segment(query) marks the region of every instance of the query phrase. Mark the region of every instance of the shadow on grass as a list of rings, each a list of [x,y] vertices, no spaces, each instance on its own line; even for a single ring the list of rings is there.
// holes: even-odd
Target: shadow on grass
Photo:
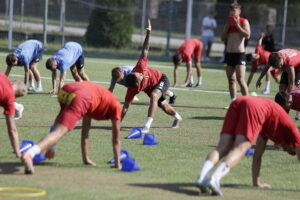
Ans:
[[[139,187],[149,188],[153,188],[165,190],[177,193],[179,193],[191,196],[199,196],[200,194],[197,190],[195,184],[191,183],[136,183],[134,184],[130,184],[128,185]]]
[[[212,116],[196,116],[189,119],[193,119],[206,120],[224,120],[224,117]]]
[[[19,172],[19,167],[23,166],[24,165],[20,162],[6,162],[4,163],[0,163],[0,174],[13,174]]]
[[[278,146],[270,145],[266,145],[265,150],[281,151],[283,151],[283,150],[277,147]],[[218,146],[214,145],[209,145],[207,146],[215,148]],[[253,146],[250,148],[255,149],[255,145],[251,145]]]
[[[256,187],[251,186],[253,185],[239,184],[222,184],[222,187],[227,188],[239,189],[244,190],[242,189],[251,190],[263,190],[263,189]],[[277,191],[294,192],[299,192],[299,190],[293,189],[289,189],[273,188],[268,188],[270,189],[266,189],[264,190]]]

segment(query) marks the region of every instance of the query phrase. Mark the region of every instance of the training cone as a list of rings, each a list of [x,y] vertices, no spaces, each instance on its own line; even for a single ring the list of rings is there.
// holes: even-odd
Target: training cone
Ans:
[[[143,145],[155,145],[159,144],[159,143],[156,139],[154,134],[148,133],[149,134],[145,134],[144,137],[143,141]]]
[[[19,150],[20,152],[21,153],[22,153],[30,149],[34,144],[34,142],[29,140],[24,140],[23,139],[22,144]]]
[[[43,161],[48,160],[44,155],[43,153],[38,153],[40,154],[35,155],[33,159],[33,162],[36,163]]]
[[[248,149],[245,154],[245,156],[252,156],[254,153],[254,149]]]
[[[126,139],[138,139],[142,138],[142,132],[141,128],[134,127],[133,129],[132,127],[132,130],[129,134],[129,135],[124,138]]]
[[[122,151],[121,149],[120,156],[120,161],[122,162],[125,158],[129,158],[130,156],[129,151],[125,149],[123,149]],[[110,164],[114,164],[115,163],[115,159],[113,157],[111,160],[106,163]]]
[[[126,172],[139,171],[140,169],[140,168],[136,163],[134,158],[125,158],[124,160],[123,158],[122,164],[122,168],[121,170]]]

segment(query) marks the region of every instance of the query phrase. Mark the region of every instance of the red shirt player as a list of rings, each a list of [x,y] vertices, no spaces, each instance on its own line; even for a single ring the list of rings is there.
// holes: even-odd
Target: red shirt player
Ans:
[[[4,108],[4,113],[6,121],[8,133],[13,150],[16,155],[16,157],[20,157],[19,146],[19,137],[16,126],[14,117],[15,111],[15,98],[23,96],[27,94],[27,89],[25,85],[25,84],[20,81],[16,81],[10,82],[6,75],[2,73],[0,73],[0,106]]]
[[[259,65],[264,65],[266,66],[268,62],[269,56],[272,53],[268,51],[267,51],[262,48],[262,41],[266,34],[262,33],[259,38],[257,44],[255,51],[255,53],[251,53],[246,55],[246,59],[249,63],[251,61],[252,63],[251,72],[248,78],[247,84],[249,88],[249,86],[250,84],[254,74],[257,70]],[[279,69],[277,68],[273,69],[271,69],[267,72],[266,77],[266,83],[265,88],[262,93],[265,94],[269,94],[270,92],[270,75],[272,75],[276,82],[279,83]]]
[[[279,90],[281,91],[285,91],[289,92],[296,87],[300,85],[300,51],[293,49],[284,49],[277,52],[273,52],[269,57],[268,66],[261,74],[256,84],[257,87],[260,87],[261,83],[260,82],[262,78],[265,74],[269,67],[278,68],[282,70],[283,72],[280,81],[280,85]]]
[[[187,73],[185,82],[183,86],[184,87],[192,87],[193,83],[192,68],[192,59],[194,56],[194,60],[195,66],[197,70],[198,82],[195,87],[202,87],[202,69],[200,61],[203,46],[202,42],[197,39],[187,39],[176,52],[177,53],[173,56],[174,70],[174,82],[173,86],[175,87],[177,84],[177,77],[178,73],[177,71],[178,67],[182,62],[186,62]]]
[[[206,192],[210,188],[215,195],[221,195],[223,194],[220,188],[220,179],[227,174],[231,168],[237,165],[244,156],[246,152],[256,140],[256,147],[252,165],[252,175],[253,185],[262,188],[269,188],[270,185],[260,182],[259,175],[261,164],[261,158],[264,152],[268,139],[269,139],[282,146],[282,148],[290,154],[295,155],[296,153],[300,162],[300,134],[298,129],[282,107],[272,100],[260,97],[243,96],[232,102],[225,118],[218,146],[208,155],[206,160],[196,182],[202,192]],[[212,174],[210,179],[208,175],[216,163],[223,158],[223,160],[214,172]]]
[[[151,24],[149,19],[148,24],[147,32],[143,46],[142,52],[139,60],[137,64],[133,69],[131,73],[127,75],[126,79],[127,89],[127,93],[125,98],[125,102],[122,109],[122,118],[123,120],[135,95],[142,91],[144,91],[150,98],[150,105],[148,111],[148,116],[145,125],[142,130],[142,133],[148,133],[158,106],[162,108],[167,114],[173,116],[175,119],[172,125],[172,128],[178,128],[179,124],[182,119],[180,115],[176,112],[174,108],[166,102],[165,94],[168,90],[169,86],[169,81],[166,75],[162,74],[160,71],[147,67],[148,60],[147,56],[149,48],[149,41],[151,29]]]
[[[58,99],[61,109],[55,120],[53,131],[43,138],[43,139],[22,155],[22,159],[25,164],[25,173],[30,174],[34,173],[34,169],[32,159],[38,153],[49,148],[59,141],[66,133],[73,129],[79,120],[83,117],[82,126],[82,135],[81,139],[82,157],[84,164],[91,165],[95,165],[95,163],[88,158],[88,143],[89,131],[91,123],[91,119],[100,120],[111,120],[112,124],[112,132],[113,150],[115,162],[114,168],[121,168],[120,159],[120,132],[121,110],[120,104],[116,97],[109,91],[105,88],[95,83],[84,81],[82,82],[78,82],[70,83],[62,87],[62,88],[58,93]]]

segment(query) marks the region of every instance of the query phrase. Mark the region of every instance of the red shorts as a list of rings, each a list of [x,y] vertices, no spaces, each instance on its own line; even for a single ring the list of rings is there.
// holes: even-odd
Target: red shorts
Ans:
[[[264,121],[264,116],[260,116],[251,106],[251,103],[250,105],[242,102],[240,104],[239,98],[231,103],[230,107],[225,117],[222,130],[221,129],[221,134],[225,134],[224,133],[232,135],[242,135],[246,137],[252,145],[254,143],[256,139],[262,128],[262,126],[265,120]]]

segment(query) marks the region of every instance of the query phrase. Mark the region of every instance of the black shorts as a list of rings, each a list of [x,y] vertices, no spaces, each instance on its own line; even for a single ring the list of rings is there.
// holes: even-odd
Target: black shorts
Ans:
[[[280,83],[281,84],[288,85],[288,74],[287,72],[283,72],[281,76]],[[300,72],[295,72],[295,85],[298,87],[300,84]]]
[[[162,93],[162,95],[158,101],[158,106],[161,106],[163,101],[167,100],[166,99],[166,92],[168,91],[170,84],[170,83],[166,75],[164,74],[163,74],[157,85],[153,88],[156,89],[157,89],[161,91]]]
[[[75,64],[78,71],[80,71],[84,66],[84,55],[82,54],[78,59]]]
[[[235,67],[237,65],[243,65],[245,66],[246,64],[245,53],[225,53],[225,63],[229,66]]]
[[[32,60],[30,64],[34,63],[35,62],[36,63],[42,60],[42,54],[44,50],[43,48],[42,50],[37,53],[37,54]]]

